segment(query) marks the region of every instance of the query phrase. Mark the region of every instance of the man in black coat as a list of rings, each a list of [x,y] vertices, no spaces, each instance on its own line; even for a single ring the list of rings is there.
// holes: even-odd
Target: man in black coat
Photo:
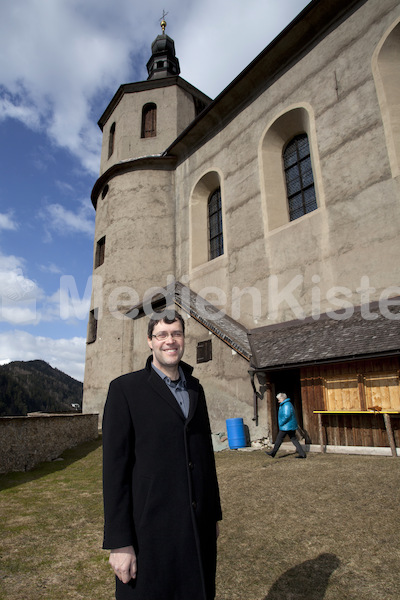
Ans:
[[[116,575],[116,600],[212,600],[215,596],[216,540],[218,533],[218,522],[222,517],[208,414],[203,388],[192,374],[192,368],[181,361],[184,350],[184,321],[179,314],[170,312],[169,316],[153,314],[148,327],[148,344],[152,352],[143,370],[122,376],[111,382],[104,411],[103,424],[103,489],[105,522],[103,548],[111,550],[109,561]]]

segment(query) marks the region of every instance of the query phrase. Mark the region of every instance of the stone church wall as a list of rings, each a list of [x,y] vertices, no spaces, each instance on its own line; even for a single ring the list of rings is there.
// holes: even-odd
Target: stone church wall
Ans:
[[[374,81],[372,57],[386,31],[395,20],[399,10],[388,11],[388,7],[396,3],[371,0],[332,31],[301,59],[275,81],[233,120],[177,167],[176,186],[178,191],[177,212],[182,216],[177,225],[177,280],[187,275],[190,288],[201,295],[204,288],[214,286],[225,293],[227,313],[231,314],[234,290],[250,287],[261,301],[261,314],[255,314],[250,296],[243,300],[238,320],[248,328],[301,318],[334,309],[348,301],[356,305],[363,303],[359,290],[370,284],[370,300],[374,301],[399,279],[398,238],[400,219],[398,208],[398,182],[392,178],[382,119]],[[318,209],[290,223],[287,215],[276,215],[280,192],[281,157],[285,142],[300,131],[306,131],[309,136]],[[206,181],[209,173],[218,174],[223,206],[224,255],[211,262],[198,264],[192,260],[198,244],[196,231],[199,226],[196,216],[199,182]],[[285,289],[294,290],[292,307],[283,299],[275,309],[270,299]],[[275,147],[279,147],[279,164],[274,164]],[[386,265],[381,269],[383,256]]]
[[[279,49],[270,48],[268,60],[258,63],[221,96],[168,150],[170,159],[177,159],[176,169],[164,156],[158,156],[159,169],[145,163],[141,149],[149,144],[160,144],[156,151],[166,150],[161,144],[162,120],[156,137],[151,141],[138,139],[137,117],[145,100],[154,102],[161,117],[165,106],[166,116],[173,118],[174,89],[154,90],[146,96],[126,94],[111,118],[117,121],[116,147],[131,145],[132,165],[107,173],[108,193],[97,202],[95,243],[105,235],[105,263],[94,270],[103,295],[97,303],[95,293],[92,308],[103,305],[95,343],[88,344],[84,390],[85,411],[102,413],[109,381],[122,373],[142,368],[149,353],[146,338],[147,319],[121,320],[120,305],[135,306],[152,286],[166,286],[171,275],[248,329],[300,319],[377,300],[399,281],[399,176],[391,169],[373,59],[390,27],[399,27],[399,4],[394,0],[370,0],[356,4],[358,8],[315,34],[315,42],[290,56],[289,51],[294,42],[290,33],[277,42]],[[258,429],[252,424],[253,400],[247,360],[235,354],[222,342],[213,336],[213,360],[196,365],[196,344],[211,335],[193,319],[188,319],[185,360],[196,367],[194,373],[205,387],[213,433],[221,432],[226,418],[243,417],[257,439],[267,434],[267,420],[261,413]],[[317,209],[290,222],[281,155],[288,142],[300,133],[308,135]],[[208,260],[207,200],[219,186],[221,192],[224,254]],[[102,158],[102,173],[123,157],[117,151],[108,161]],[[287,58],[275,68],[273,58],[276,54]],[[108,305],[109,297],[119,300],[113,308]]]

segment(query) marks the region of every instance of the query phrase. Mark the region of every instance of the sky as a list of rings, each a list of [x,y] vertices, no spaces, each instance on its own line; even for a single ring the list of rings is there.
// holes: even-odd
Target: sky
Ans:
[[[151,42],[161,33],[160,22],[165,10],[167,25],[166,33],[173,39],[183,78],[213,99],[308,5],[308,0],[172,0],[137,2],[130,0],[0,0],[0,363],[40,359],[83,382],[88,314],[90,302],[95,212],[90,200],[91,191],[99,173],[101,137],[98,121],[120,85],[147,79],[146,64],[151,55]]]

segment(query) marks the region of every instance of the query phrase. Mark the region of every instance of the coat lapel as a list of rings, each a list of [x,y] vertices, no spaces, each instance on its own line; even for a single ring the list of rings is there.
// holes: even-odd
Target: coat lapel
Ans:
[[[184,416],[178,404],[176,399],[165,383],[157,373],[151,368],[149,376],[149,382],[155,392],[164,399],[177,414],[184,420]]]
[[[189,375],[184,375],[186,376],[187,388],[189,395],[190,404],[189,405],[189,409],[188,420],[191,420],[196,411],[198,399],[198,381],[193,378]]]

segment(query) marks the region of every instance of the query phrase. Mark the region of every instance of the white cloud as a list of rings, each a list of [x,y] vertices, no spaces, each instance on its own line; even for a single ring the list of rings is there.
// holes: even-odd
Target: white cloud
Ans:
[[[70,195],[74,193],[74,187],[70,184],[69,183],[58,180],[56,180],[55,183],[56,185],[60,190],[63,194]]]
[[[22,258],[11,255],[5,255],[0,252],[0,271],[6,271],[11,270],[20,269],[24,266],[24,261]]]
[[[309,0],[245,0],[203,0],[190,5],[191,12],[175,33],[175,21],[171,18],[171,31],[173,27],[176,50],[180,61],[182,76],[205,93],[213,97],[217,96],[289,23],[307,4]]]
[[[9,300],[6,304],[3,300],[0,312],[0,321],[6,322],[13,325],[28,325],[37,324],[39,321],[39,314],[37,310],[37,306],[35,301],[22,301],[14,302]]]
[[[4,214],[0,213],[0,230],[17,230],[18,228],[18,223],[15,221],[11,212],[9,212]]]
[[[161,1],[134,3],[130,0],[52,0],[18,0],[18,2],[3,2],[0,24],[0,35],[4,51],[0,53],[0,119],[11,118],[18,119],[33,129],[42,128],[57,146],[67,149],[79,159],[83,167],[92,174],[98,174],[101,134],[95,122],[121,84],[148,78],[145,66],[150,56],[152,40],[160,33],[159,22],[164,5]],[[209,95],[215,96],[268,44],[307,3],[303,0],[249,0],[205,0],[198,2],[183,0],[169,0],[166,32],[174,39],[183,77]]]
[[[43,322],[62,322],[75,325],[80,321],[87,322],[90,305],[91,295],[92,278],[89,277],[81,296],[80,291],[73,276],[60,276],[59,287],[56,292],[46,296],[43,290],[35,282],[24,275],[25,264],[22,259],[14,256],[6,256],[0,253],[0,322],[14,325],[37,325]],[[42,271],[60,274],[60,269],[55,265],[50,263],[47,267],[41,267]]]
[[[38,129],[40,124],[40,117],[33,106],[22,105],[19,100],[15,99],[14,101],[9,97],[5,96],[0,99],[0,115],[1,120],[5,120],[7,118],[12,118],[20,121],[30,128],[33,129]]]
[[[46,320],[60,319],[69,323],[74,324],[78,321],[83,321],[87,323],[91,300],[92,278],[89,277],[81,298],[77,285],[73,276],[66,275],[60,278],[60,288],[46,300],[46,305],[43,318]]]
[[[44,264],[39,266],[40,270],[45,273],[49,273],[57,275],[61,275],[63,271],[60,267],[53,263],[47,263],[49,264]]]
[[[81,337],[74,337],[70,339],[53,339],[46,337],[30,335],[28,332],[17,330],[4,333],[0,333],[0,364],[4,364],[11,361],[18,360],[28,361],[29,360],[43,360],[49,363],[52,367],[57,368],[78,380],[83,382],[86,344],[86,340]]]
[[[91,172],[98,172],[98,158],[100,135],[95,118],[90,114],[91,102],[102,88],[111,92],[129,72],[129,52],[132,47],[128,21],[124,16],[133,12],[129,0],[120,0],[113,5],[113,11],[105,15],[110,8],[109,2],[88,0],[83,3],[79,0],[19,0],[18,3],[3,3],[0,31],[3,46],[8,51],[1,53],[0,62],[1,84],[6,92],[2,94],[2,105],[4,117],[17,118],[29,126],[36,128],[40,125],[45,128],[50,138],[58,145],[69,150],[82,161],[83,166]]]
[[[82,233],[87,235],[92,239],[94,232],[94,214],[89,201],[85,200],[80,202],[76,211],[69,210],[59,203],[49,204],[38,214],[45,223],[47,229],[51,237],[51,230],[61,235],[66,235],[78,233]]]
[[[0,254],[0,322],[6,322],[14,325],[19,324],[36,324],[40,318],[37,309],[37,301],[43,297],[43,293],[36,283],[23,274],[24,261],[20,258],[11,255],[7,256]]]
[[[25,277],[23,273],[24,261],[22,258],[11,255],[8,256],[0,253],[0,298],[4,300],[18,301],[19,300],[31,300],[39,297],[42,293],[35,282]]]

